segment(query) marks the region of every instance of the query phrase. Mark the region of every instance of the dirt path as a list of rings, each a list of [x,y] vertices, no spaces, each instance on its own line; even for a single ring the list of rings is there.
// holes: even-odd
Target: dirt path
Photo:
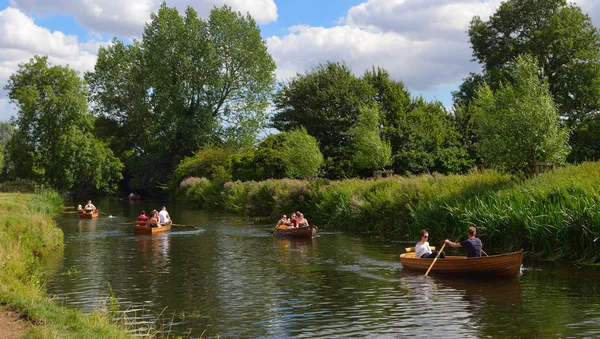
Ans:
[[[21,338],[25,333],[30,324],[29,322],[23,319],[19,318],[19,314],[3,307],[0,307],[0,339],[14,339]]]

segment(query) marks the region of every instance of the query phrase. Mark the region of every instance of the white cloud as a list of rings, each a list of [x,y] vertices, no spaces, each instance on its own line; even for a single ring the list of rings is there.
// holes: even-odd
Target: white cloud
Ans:
[[[102,0],[69,1],[59,0],[10,0],[11,5],[19,8],[28,13],[43,15],[54,13],[60,13],[66,15],[73,15],[80,25],[96,33],[105,33],[127,37],[141,36],[145,22],[150,19],[150,14],[157,11],[162,1],[156,0],[130,0],[124,1]],[[268,23],[277,19],[277,9],[274,0],[170,0],[167,5],[176,7],[182,12],[189,5],[195,8],[201,16],[207,16],[211,9],[215,6],[219,7],[226,3],[233,9],[244,13],[249,12],[258,23]]]
[[[380,66],[389,71],[392,76],[405,82],[410,88],[418,90],[431,90],[434,86],[452,83],[469,71],[477,70],[478,66],[469,64],[470,50],[466,44],[450,40],[417,40],[391,32],[376,32],[347,25],[330,28],[299,26],[293,27],[288,35],[282,38],[274,37],[267,39],[268,46],[277,63],[277,74],[279,79],[287,79],[312,67],[321,62],[329,61],[341,61],[346,63],[359,75],[373,66]]]
[[[36,25],[31,17],[26,15],[17,9],[10,7],[0,11],[0,59],[0,88],[4,87],[10,75],[18,69],[18,65],[27,61],[35,55],[47,55],[52,64],[68,65],[78,71],[83,72],[93,69],[96,61],[97,46],[103,42],[92,41],[85,43],[80,43],[77,37],[57,31],[52,32],[45,28]],[[6,97],[6,93],[0,91],[0,120],[7,120],[14,112]]]
[[[404,81],[409,88],[418,91],[434,91],[449,84],[457,84],[471,72],[480,70],[479,65],[471,62],[471,51],[466,32],[473,16],[478,15],[485,19],[495,12],[500,0],[481,1],[477,0],[370,0],[349,9],[347,17],[342,20],[340,25],[331,28],[300,26],[292,27],[285,37],[271,37],[267,39],[268,46],[277,63],[277,71],[279,79],[286,79],[328,60],[345,62],[359,75],[373,66],[380,66],[388,70],[393,78]]]

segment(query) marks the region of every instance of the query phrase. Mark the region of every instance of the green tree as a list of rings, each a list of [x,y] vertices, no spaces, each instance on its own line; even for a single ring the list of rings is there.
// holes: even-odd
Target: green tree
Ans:
[[[231,156],[233,152],[231,149],[218,146],[212,147],[207,146],[199,150],[191,157],[184,158],[176,168],[174,172],[174,184],[177,185],[185,178],[190,176],[199,177],[204,177],[210,180],[220,180],[224,181],[231,180],[231,170],[232,172]]]
[[[353,146],[355,149],[353,161],[356,168],[363,171],[363,176],[371,176],[374,170],[379,170],[391,164],[391,154],[392,152],[390,144],[381,140],[379,124],[380,112],[375,108],[364,107],[360,108],[360,114],[356,126],[350,132],[354,139]]]
[[[127,145],[127,149],[117,146],[131,176],[130,183],[134,188],[153,188],[167,177],[170,172],[185,156],[190,156],[204,145],[221,144],[242,148],[253,144],[259,131],[264,127],[267,119],[266,110],[273,87],[275,65],[260,34],[258,26],[250,16],[235,12],[228,7],[214,8],[206,20],[199,18],[196,11],[189,6],[183,16],[174,8],[168,8],[164,2],[157,13],[152,15],[146,26],[141,40],[128,45],[115,39],[112,45],[100,49],[94,72],[85,74],[90,86],[96,114],[113,123],[104,123],[104,133],[117,135],[119,139],[112,144]]]
[[[402,137],[397,150],[393,156],[393,167],[395,172],[402,174],[417,174],[427,172],[454,173],[464,172],[472,166],[467,153],[460,141],[460,136],[456,130],[455,124],[440,102],[427,102],[420,97],[413,100],[411,107],[404,117],[405,122],[399,132]]]
[[[473,104],[475,115],[476,133],[479,140],[477,146],[484,163],[499,169],[514,172],[528,172],[536,161],[545,162],[563,163],[569,150],[567,143],[568,131],[560,126],[560,117],[550,92],[548,83],[544,78],[540,80],[538,73],[538,66],[533,58],[529,56],[519,56],[507,71],[513,81],[493,92],[489,86],[484,86],[478,91],[478,95]]]
[[[584,14],[578,6],[565,0],[509,0],[501,4],[493,16],[487,22],[475,16],[470,25],[469,34],[475,60],[482,64],[491,89],[496,90],[501,84],[511,80],[506,78],[506,71],[518,56],[524,54],[532,55],[548,81],[550,91],[562,117],[566,118],[566,122],[574,131],[572,142],[574,156],[572,160],[595,159],[600,158],[600,147],[590,148],[588,144],[579,142],[584,140],[589,141],[589,136],[578,136],[579,132],[585,133],[589,128],[581,124],[598,125],[596,112],[600,109],[600,45],[600,35],[597,28],[593,25],[588,15]],[[600,144],[600,135],[592,142]]]
[[[87,88],[76,72],[68,67],[49,65],[48,58],[35,56],[28,63],[20,64],[17,72],[10,76],[6,89],[11,100],[19,109],[14,123],[17,129],[7,145],[7,150],[12,166],[11,176],[37,181],[60,190],[89,189],[108,191],[114,190],[116,181],[121,180],[122,163],[113,155],[112,151],[93,136],[93,117],[88,113],[87,100]]]
[[[369,84],[353,75],[349,67],[345,64],[329,62],[317,66],[305,74],[299,74],[281,86],[280,90],[275,95],[274,101],[277,111],[272,119],[272,126],[281,131],[289,131],[293,129],[302,127],[306,128],[307,133],[316,138],[320,145],[321,151],[325,159],[325,175],[331,178],[338,178],[355,175],[352,159],[352,142],[351,129],[356,126],[359,115],[359,107],[366,106],[372,99],[375,94],[374,90]]]
[[[313,137],[309,135],[304,127],[285,133],[285,138],[287,149],[286,156],[287,160],[286,173],[286,177],[293,178],[304,178],[317,175],[324,162],[324,159],[319,147],[317,140]]]
[[[0,171],[1,173],[4,169],[5,150],[8,142],[12,137],[15,131],[14,127],[11,123],[7,122],[0,122]]]

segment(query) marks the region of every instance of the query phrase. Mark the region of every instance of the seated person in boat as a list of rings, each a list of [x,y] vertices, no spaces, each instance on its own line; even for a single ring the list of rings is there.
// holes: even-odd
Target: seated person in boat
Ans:
[[[455,243],[447,239],[444,242],[454,248],[458,248],[461,247],[465,248],[467,258],[468,257],[481,257],[482,249],[482,243],[480,239],[476,237],[476,228],[472,225],[468,230],[468,239],[464,240],[459,243]]]
[[[298,227],[308,227],[309,225],[307,219],[305,219],[303,214],[299,212],[296,213],[298,213],[297,226]]]
[[[82,213],[84,212],[83,208],[81,204],[79,204],[77,208],[78,213]]]
[[[93,213],[97,210],[95,206],[93,205],[91,200],[88,200],[87,204],[85,205],[84,209],[86,213]]]
[[[287,226],[291,225],[290,220],[286,217],[285,213],[279,221],[278,220],[277,227],[280,228],[287,228]]]
[[[427,230],[423,229],[420,234],[421,237],[419,242],[415,246],[415,257],[420,258],[434,258],[438,255],[438,251],[432,251],[429,244],[428,240],[429,238],[429,234]],[[444,252],[439,253],[439,258],[445,258]]]
[[[290,226],[293,227],[297,227],[297,223],[298,219],[297,213],[292,213],[291,219],[290,222]]]
[[[162,205],[161,210],[158,214],[160,222],[163,225],[167,225],[171,223],[172,221],[168,212],[167,211],[165,206],[163,206]]]
[[[129,199],[134,199],[135,197],[135,193],[133,192],[132,191],[129,195]]]
[[[140,215],[137,217],[137,221],[142,222],[148,222],[149,219],[147,215],[146,214],[145,210],[142,210]]]
[[[149,226],[147,227],[158,227],[160,226],[159,221],[160,221],[159,219],[158,212],[155,210],[153,210],[150,218],[147,225]]]

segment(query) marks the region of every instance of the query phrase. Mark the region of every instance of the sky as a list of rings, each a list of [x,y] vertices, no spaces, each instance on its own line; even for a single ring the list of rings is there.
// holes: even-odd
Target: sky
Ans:
[[[389,72],[392,78],[403,82],[415,97],[421,95],[430,100],[440,100],[448,109],[452,103],[451,94],[469,73],[480,71],[480,66],[474,62],[466,31],[472,18],[477,15],[486,20],[500,6],[501,0],[168,0],[167,5],[183,11],[188,5],[193,7],[205,18],[212,7],[225,4],[243,13],[249,12],[259,25],[270,52],[277,64],[277,79],[284,81],[299,73],[303,74],[319,63],[328,61],[344,62],[359,76],[374,66],[381,66]],[[6,121],[16,113],[15,106],[9,102],[4,87],[9,76],[17,70],[19,64],[27,61],[34,55],[47,55],[53,64],[68,65],[82,73],[93,69],[99,47],[107,44],[114,37],[127,42],[141,37],[144,25],[163,0],[0,0],[0,121]],[[600,27],[600,0],[580,0],[575,3],[589,14],[595,25]]]

